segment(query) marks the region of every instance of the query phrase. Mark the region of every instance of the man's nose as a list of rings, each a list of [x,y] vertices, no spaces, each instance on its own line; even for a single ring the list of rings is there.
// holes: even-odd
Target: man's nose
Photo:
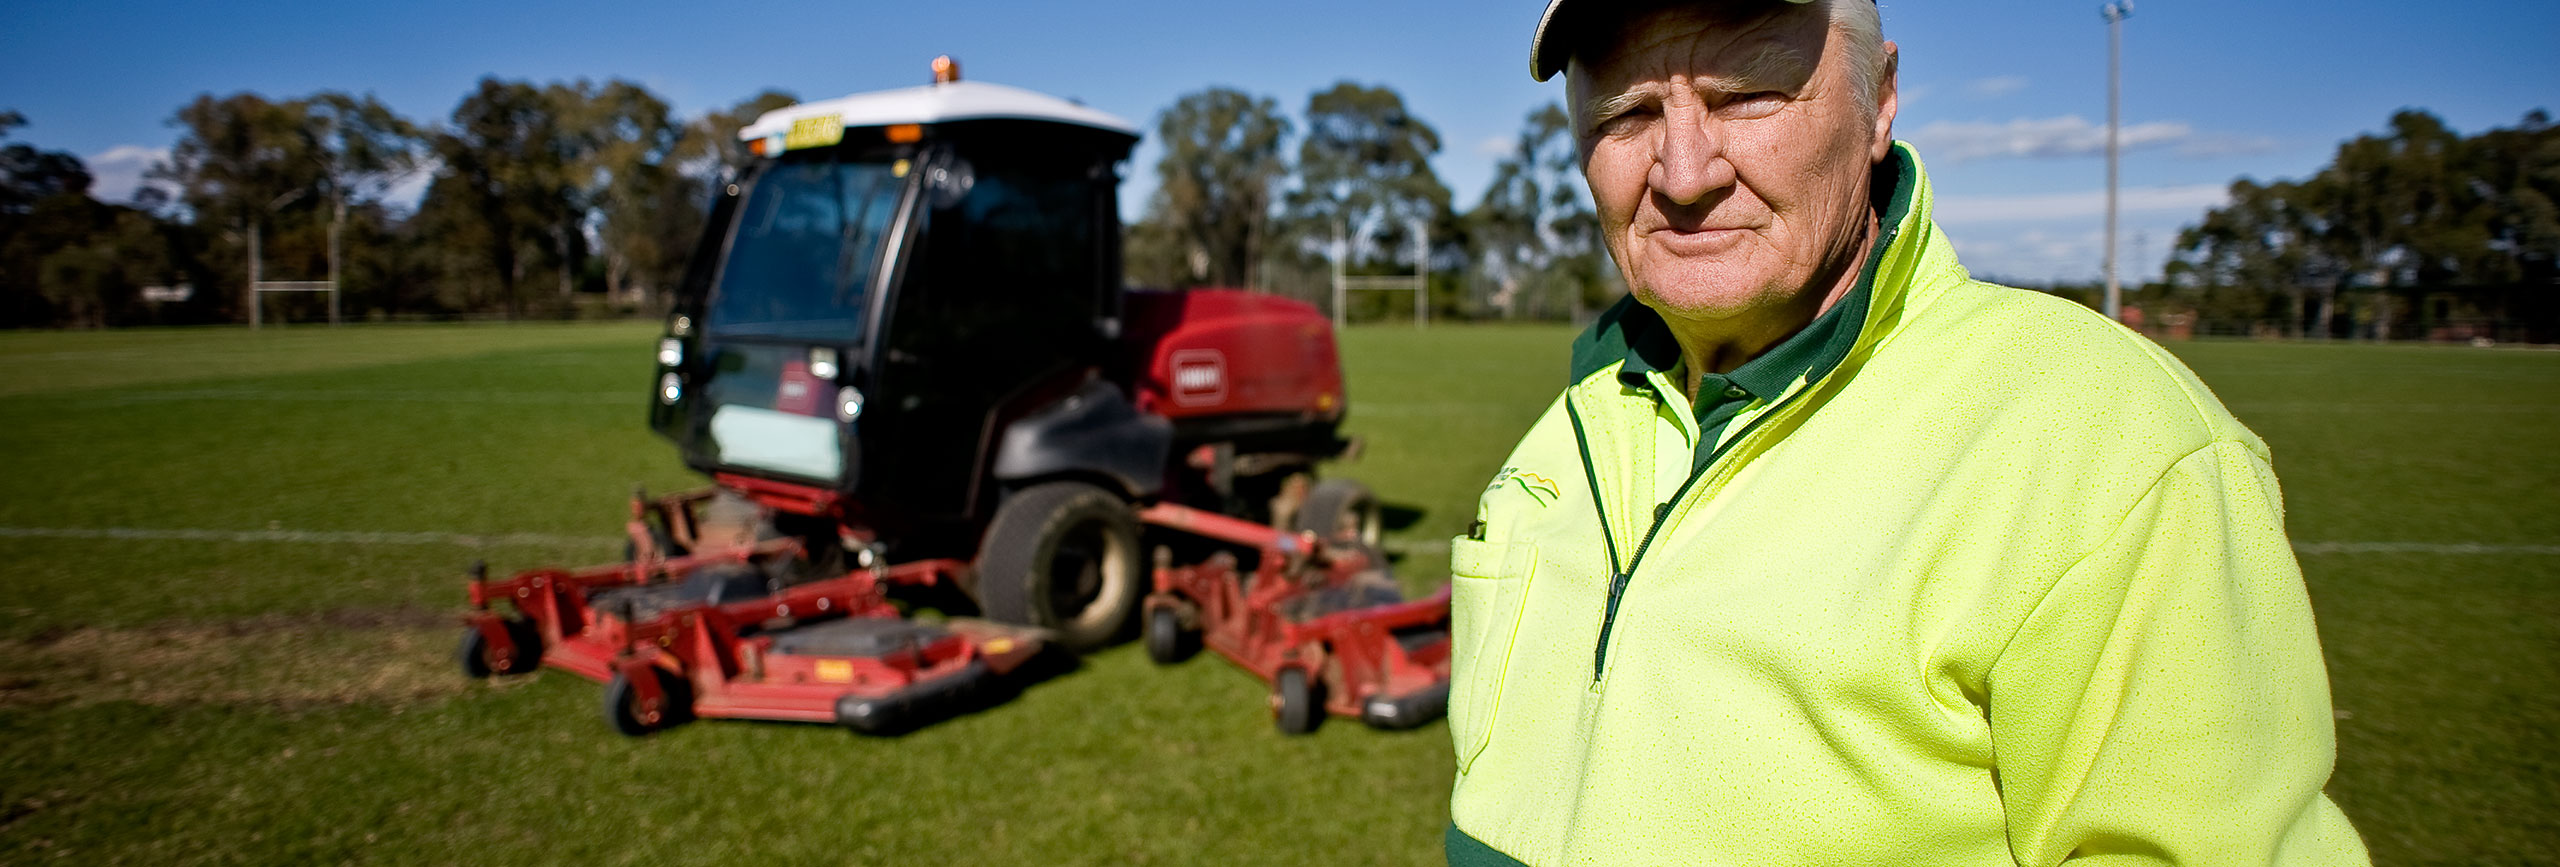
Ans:
[[[1710,111],[1695,105],[1666,105],[1649,182],[1655,192],[1681,205],[1694,204],[1709,194],[1734,182],[1733,168],[1723,153],[1722,129]]]

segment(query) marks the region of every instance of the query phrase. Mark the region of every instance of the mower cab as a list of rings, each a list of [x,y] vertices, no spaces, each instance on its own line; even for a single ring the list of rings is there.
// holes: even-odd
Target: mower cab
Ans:
[[[860,502],[863,512],[898,537],[958,533],[983,520],[993,489],[990,457],[1009,421],[1074,394],[1113,359],[1121,311],[1115,165],[1127,156],[1137,132],[1120,120],[1072,103],[998,84],[951,82],[797,105],[767,114],[739,134],[760,158],[721,190],[694,267],[659,347],[660,368],[652,424],[698,470],[805,486]],[[1090,473],[1140,497],[1153,494],[1170,431],[1128,412],[1079,421],[1105,427],[1107,446],[1047,457],[1058,466],[1017,469]]]

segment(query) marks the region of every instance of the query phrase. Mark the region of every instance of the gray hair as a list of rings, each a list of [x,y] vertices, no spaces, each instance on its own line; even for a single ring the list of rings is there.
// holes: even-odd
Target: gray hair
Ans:
[[[1857,62],[1851,71],[1853,93],[1862,109],[1871,117],[1877,110],[1876,97],[1889,65],[1889,59],[1883,48],[1879,3],[1856,0],[1820,0],[1824,5],[1834,31],[1844,39],[1850,57]]]

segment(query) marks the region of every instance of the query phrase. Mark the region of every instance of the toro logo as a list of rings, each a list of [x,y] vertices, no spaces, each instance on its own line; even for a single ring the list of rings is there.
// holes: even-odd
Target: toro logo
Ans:
[[[1213,349],[1176,350],[1170,357],[1172,397],[1176,404],[1186,406],[1215,404],[1225,400],[1227,393],[1227,378],[1222,351]]]

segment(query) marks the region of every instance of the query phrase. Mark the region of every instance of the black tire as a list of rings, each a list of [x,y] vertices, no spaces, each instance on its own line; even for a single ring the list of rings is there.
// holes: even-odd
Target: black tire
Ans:
[[[1155,663],[1167,665],[1178,663],[1190,658],[1197,651],[1197,633],[1182,626],[1177,612],[1169,608],[1158,608],[1148,614],[1144,627],[1144,640],[1148,655]]]
[[[602,697],[601,709],[607,721],[619,733],[634,737],[643,736],[681,721],[689,707],[689,698],[679,684],[653,668],[648,668],[646,676],[654,678],[664,699],[653,718],[640,705],[637,691],[621,671],[617,670],[608,683]]]
[[[1138,524],[1125,501],[1100,487],[1078,482],[1051,482],[1028,488],[1003,501],[990,524],[976,561],[975,591],[984,613],[993,620],[1052,629],[1057,642],[1079,652],[1098,648],[1121,636],[1142,596]]]
[[[1313,732],[1325,717],[1323,686],[1312,680],[1303,668],[1289,667],[1280,670],[1275,680],[1273,701],[1276,727],[1284,734],[1299,735]]]
[[[466,678],[477,680],[489,677],[496,671],[489,656],[492,649],[485,637],[476,626],[465,626],[456,653],[457,662]]]
[[[1325,479],[1313,486],[1292,521],[1292,531],[1311,531],[1326,541],[1337,541],[1347,536],[1355,538],[1360,545],[1372,550],[1378,549],[1382,536],[1382,510],[1375,496],[1365,485],[1351,479]]]
[[[529,619],[513,618],[505,621],[505,627],[515,647],[512,653],[502,658],[476,627],[465,627],[455,656],[465,676],[474,679],[531,672],[538,666],[542,650],[539,631]]]

